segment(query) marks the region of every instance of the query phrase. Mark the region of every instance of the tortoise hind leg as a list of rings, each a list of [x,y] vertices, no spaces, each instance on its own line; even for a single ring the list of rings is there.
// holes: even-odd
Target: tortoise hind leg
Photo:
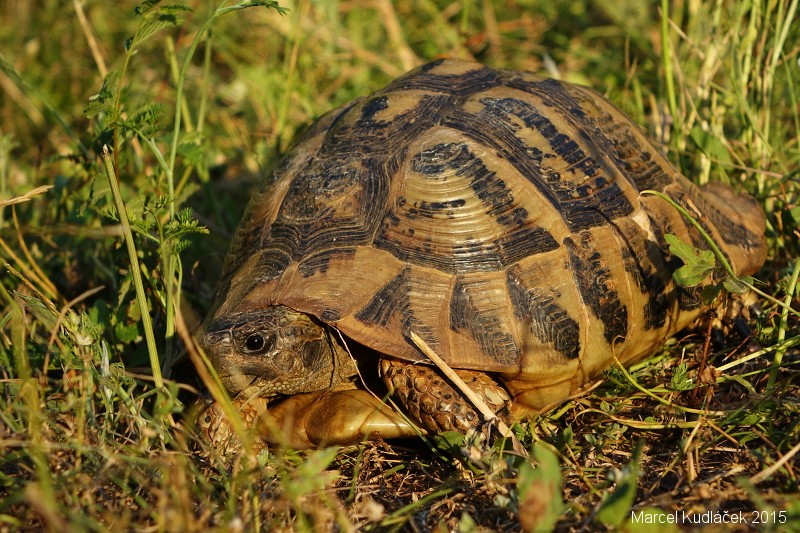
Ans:
[[[426,429],[433,432],[456,431],[463,432],[482,423],[481,416],[476,410],[451,383],[439,374],[435,368],[427,365],[414,364],[394,359],[386,358],[381,361],[381,370],[383,378],[389,390],[409,412]],[[482,398],[493,412],[498,413],[508,407],[511,399],[507,391],[483,372],[457,369],[457,373],[468,386]]]

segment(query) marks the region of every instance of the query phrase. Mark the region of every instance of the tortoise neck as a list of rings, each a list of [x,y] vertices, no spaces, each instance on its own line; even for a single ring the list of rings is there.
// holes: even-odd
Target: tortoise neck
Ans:
[[[333,357],[332,381],[335,383],[341,383],[347,381],[354,376],[358,374],[357,360],[355,355],[351,350],[352,341],[348,339],[337,329],[332,326],[325,326],[326,331],[326,335]]]

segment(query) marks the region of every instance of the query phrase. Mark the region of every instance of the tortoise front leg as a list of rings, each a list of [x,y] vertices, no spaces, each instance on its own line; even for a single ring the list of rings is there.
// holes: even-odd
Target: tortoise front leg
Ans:
[[[277,404],[269,413],[280,431],[290,439],[290,445],[303,448],[341,444],[352,444],[363,440],[376,433],[386,439],[417,436],[419,432],[400,415],[367,391],[356,389],[349,389],[322,393],[311,393],[292,396]],[[262,437],[269,441],[271,436],[261,431]]]
[[[381,373],[388,388],[413,417],[421,423],[424,428],[432,432],[457,431],[463,432],[482,423],[481,416],[462,394],[432,366],[386,358],[381,361]],[[507,391],[484,372],[465,370],[455,370],[464,381],[487,405],[492,411],[498,414],[511,406],[511,398]]]
[[[418,431],[388,406],[364,390],[350,389],[346,390],[319,392],[293,395],[273,405],[268,405],[269,398],[239,396],[232,400],[247,430],[255,430],[263,441],[300,449],[329,445],[340,445],[356,443],[376,433],[387,439],[416,436]],[[205,440],[228,455],[240,447],[239,440],[219,404],[213,403],[199,417],[198,425]],[[263,448],[263,443],[257,443],[256,452]]]

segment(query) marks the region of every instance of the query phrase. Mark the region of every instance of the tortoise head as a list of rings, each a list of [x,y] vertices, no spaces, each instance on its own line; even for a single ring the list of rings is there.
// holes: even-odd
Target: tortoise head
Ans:
[[[355,373],[355,364],[332,336],[330,328],[309,315],[278,305],[250,311],[227,314],[214,317],[207,326],[203,338],[204,347],[220,377],[224,386],[234,395],[246,389],[251,390],[261,396],[269,396],[317,391],[330,388]]]

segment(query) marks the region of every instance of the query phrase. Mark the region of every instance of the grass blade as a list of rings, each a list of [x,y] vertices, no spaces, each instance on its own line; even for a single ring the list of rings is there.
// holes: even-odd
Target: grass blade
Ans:
[[[141,275],[139,262],[134,240],[127,214],[126,207],[121,194],[108,147],[103,145],[102,158],[123,233],[123,237],[126,245],[130,263],[131,271],[135,287],[137,302],[141,311],[141,319],[147,346],[155,386],[160,390],[163,386],[163,381],[160,363],[147,300]]]

